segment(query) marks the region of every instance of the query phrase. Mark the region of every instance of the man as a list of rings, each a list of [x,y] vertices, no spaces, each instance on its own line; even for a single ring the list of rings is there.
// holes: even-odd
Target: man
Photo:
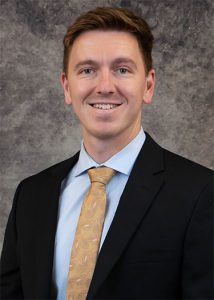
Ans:
[[[155,77],[151,55],[153,37],[147,24],[143,19],[124,9],[104,7],[93,10],[80,17],[68,30],[64,39],[64,67],[61,77],[66,103],[72,107],[80,122],[83,139],[80,153],[69,159],[23,181],[17,189],[6,231],[1,263],[1,294],[3,299],[47,299],[53,297],[62,299],[73,299],[104,299],[209,299],[213,298],[212,245],[212,220],[213,210],[211,182],[212,171],[160,148],[141,127],[141,105],[151,103],[154,89]],[[105,166],[114,171],[114,175],[106,186],[107,200],[104,223],[98,245],[99,254],[92,269],[92,274],[88,271],[82,276],[89,253],[85,254],[85,248],[90,249],[91,244],[76,242],[80,221],[83,213],[86,193],[90,186],[90,170],[103,170]],[[84,290],[85,296],[76,296],[75,291],[81,282],[87,282],[88,286]],[[83,254],[84,262],[75,265],[76,256]],[[94,191],[93,198],[100,197]]]

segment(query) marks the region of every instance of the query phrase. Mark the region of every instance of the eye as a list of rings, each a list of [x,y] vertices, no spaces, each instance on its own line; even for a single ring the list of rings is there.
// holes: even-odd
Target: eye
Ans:
[[[83,73],[86,74],[90,74],[94,71],[90,68],[87,68],[83,70]]]
[[[88,68],[81,69],[79,72],[79,74],[84,75],[91,75],[95,72],[94,71],[92,68],[86,67]]]
[[[129,71],[128,69],[124,67],[121,67],[117,69],[117,73],[121,74],[119,75],[124,75],[130,72]]]

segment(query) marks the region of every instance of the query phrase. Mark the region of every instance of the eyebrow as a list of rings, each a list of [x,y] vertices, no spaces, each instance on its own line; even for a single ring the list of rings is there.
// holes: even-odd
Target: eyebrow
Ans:
[[[123,63],[127,64],[131,64],[135,69],[137,69],[137,65],[136,64],[131,58],[125,57],[121,57],[114,59],[112,63],[113,67],[114,65],[125,64]],[[83,66],[90,65],[94,66],[98,66],[99,64],[99,63],[91,59],[88,59],[81,61],[75,65],[74,70],[77,70]]]
[[[98,66],[98,63],[93,60],[89,59],[81,61],[75,65],[74,70],[78,70],[80,67],[88,65]]]
[[[113,65],[125,64],[130,64],[136,69],[137,69],[137,65],[136,64],[131,58],[125,57],[120,57],[118,58],[113,61]]]

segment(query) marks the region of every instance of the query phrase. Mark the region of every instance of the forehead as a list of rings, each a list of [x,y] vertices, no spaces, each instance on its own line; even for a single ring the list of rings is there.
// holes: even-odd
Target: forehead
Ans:
[[[122,31],[110,30],[105,31],[101,30],[90,30],[82,33],[76,38],[73,44],[70,52],[70,56],[74,59],[78,59],[84,58],[90,56],[94,56],[96,59],[100,56],[130,56],[133,58],[142,57],[141,51],[138,42],[136,38],[133,34],[126,32]]]

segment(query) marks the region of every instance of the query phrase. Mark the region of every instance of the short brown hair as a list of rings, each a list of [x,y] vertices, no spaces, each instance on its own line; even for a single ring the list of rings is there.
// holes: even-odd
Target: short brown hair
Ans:
[[[63,41],[64,46],[63,70],[67,75],[68,68],[68,64],[70,51],[75,39],[83,32],[90,30],[114,30],[123,31],[131,33],[136,37],[144,59],[146,72],[148,73],[152,68],[152,55],[151,55],[153,43],[153,36],[149,27],[149,26],[144,19],[136,15],[128,9],[115,7],[98,7],[93,10],[89,11],[85,14],[77,18],[75,22],[69,27]]]

